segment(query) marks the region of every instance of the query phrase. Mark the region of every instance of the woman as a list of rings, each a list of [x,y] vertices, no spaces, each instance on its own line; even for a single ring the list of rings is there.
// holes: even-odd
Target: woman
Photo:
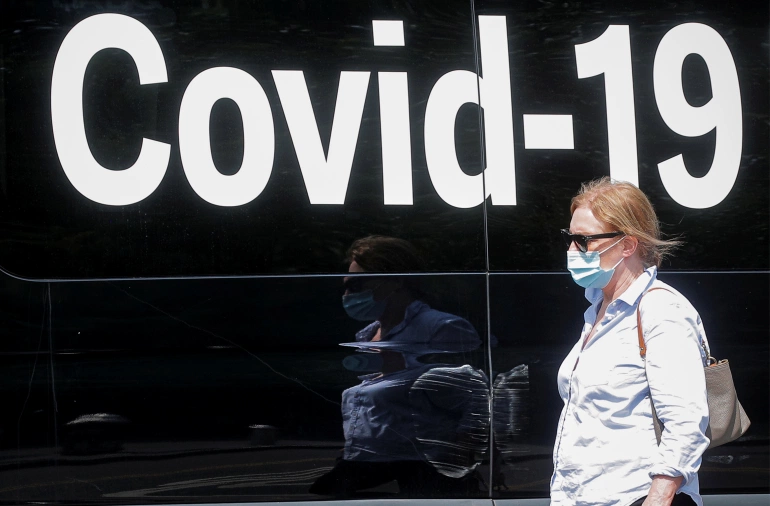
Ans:
[[[477,464],[464,458],[488,447],[487,428],[482,425],[489,417],[478,415],[488,408],[486,376],[469,366],[455,367],[421,361],[427,355],[465,354],[477,349],[482,343],[475,329],[467,320],[432,308],[420,300],[423,294],[414,283],[415,276],[394,276],[393,273],[412,273],[424,270],[420,256],[410,243],[402,239],[380,236],[369,236],[354,242],[347,254],[349,276],[344,279],[343,307],[350,317],[369,324],[356,334],[356,343],[341,343],[364,352],[349,357],[342,363],[345,367],[363,373],[360,384],[345,390],[342,395],[342,414],[345,443],[342,456],[330,472],[320,477],[310,488],[311,493],[346,497],[396,480],[401,494],[411,497],[429,497],[478,495],[478,483],[471,473]],[[430,388],[419,386],[430,382]],[[366,273],[380,273],[370,277]]]
[[[709,421],[703,368],[707,357],[701,345],[707,340],[698,313],[683,295],[655,278],[662,259],[678,242],[660,240],[658,219],[647,197],[633,185],[604,178],[584,184],[572,203],[570,229],[561,231],[569,245],[566,262],[575,282],[586,289],[585,295],[592,305],[585,311],[582,335],[560,367],[557,383],[564,405],[558,426],[554,450],[554,471],[551,482],[551,505],[598,505],[637,506],[702,505],[697,474],[703,452],[710,442],[704,434]],[[664,428],[659,446],[653,425],[650,397]],[[637,329],[637,310],[641,314],[642,330],[647,349],[645,358],[641,357]]]

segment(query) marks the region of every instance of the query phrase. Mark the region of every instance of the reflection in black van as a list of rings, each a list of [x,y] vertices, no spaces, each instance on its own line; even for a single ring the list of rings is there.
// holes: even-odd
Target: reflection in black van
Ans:
[[[426,297],[408,276],[382,276],[387,273],[415,272],[423,263],[416,249],[408,241],[390,237],[371,236],[355,241],[348,252],[348,270],[353,275],[344,279],[343,307],[351,318],[371,323],[355,334],[355,342],[340,343],[359,352],[344,359],[343,364],[348,369],[363,373],[360,384],[345,390],[342,395],[342,417],[345,442],[343,453],[332,471],[318,479],[310,489],[311,493],[344,497],[396,480],[400,492],[411,497],[473,495],[479,493],[480,479],[474,472],[488,448],[489,404],[488,378],[483,372],[467,364],[455,367],[452,362],[481,347],[481,339],[471,324],[463,318],[436,310],[421,300]],[[359,275],[370,272],[381,274],[373,276]],[[425,357],[438,357],[426,362]]]

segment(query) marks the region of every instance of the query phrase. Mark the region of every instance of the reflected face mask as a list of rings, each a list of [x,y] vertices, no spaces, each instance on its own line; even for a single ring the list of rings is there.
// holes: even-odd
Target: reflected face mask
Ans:
[[[600,289],[605,287],[611,279],[617,266],[623,261],[623,257],[612,267],[607,270],[602,269],[600,265],[601,255],[602,254],[621,242],[622,238],[610,246],[600,251],[580,252],[582,251],[567,251],[567,267],[570,272],[575,283],[584,288],[595,288]]]
[[[343,360],[342,364],[345,369],[355,372],[377,372],[383,370],[383,357],[378,353],[363,353],[347,356]]]
[[[387,302],[387,298],[380,301],[375,301],[372,290],[365,290],[360,292],[351,293],[342,297],[342,301],[343,307],[347,314],[352,318],[361,321],[375,321],[383,315]]]

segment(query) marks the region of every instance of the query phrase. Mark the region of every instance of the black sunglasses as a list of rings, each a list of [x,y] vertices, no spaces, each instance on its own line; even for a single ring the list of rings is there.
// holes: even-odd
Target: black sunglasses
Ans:
[[[587,252],[588,244],[589,241],[599,239],[616,237],[625,234],[622,232],[616,232],[599,234],[589,235],[571,234],[568,229],[561,229],[560,231],[568,248],[574,242],[581,252]]]

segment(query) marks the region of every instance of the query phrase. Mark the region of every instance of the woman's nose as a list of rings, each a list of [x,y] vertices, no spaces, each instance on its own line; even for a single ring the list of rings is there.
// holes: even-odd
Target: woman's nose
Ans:
[[[575,241],[572,241],[569,246],[568,251],[579,251],[579,249],[576,244]]]

